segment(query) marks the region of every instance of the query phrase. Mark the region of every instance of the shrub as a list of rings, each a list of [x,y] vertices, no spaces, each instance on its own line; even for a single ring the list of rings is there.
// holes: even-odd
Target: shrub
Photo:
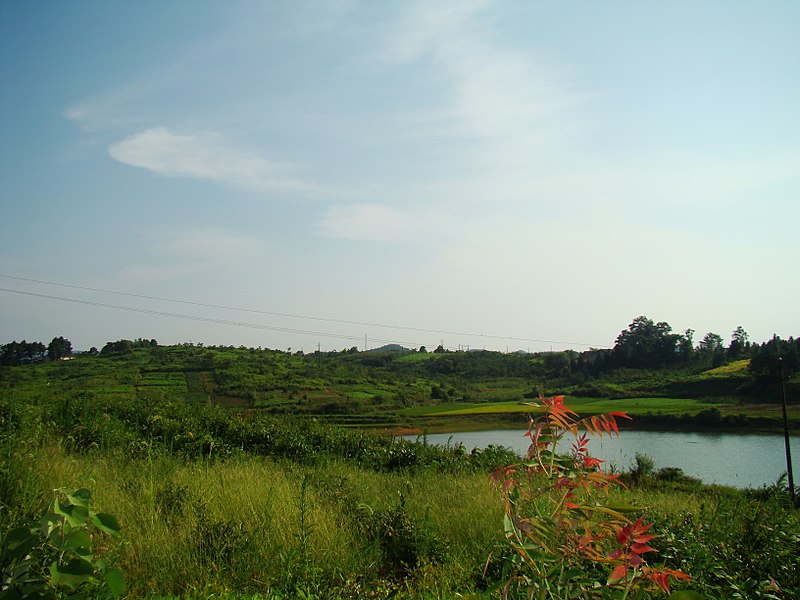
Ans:
[[[655,591],[669,592],[669,578],[689,579],[682,571],[649,566],[644,555],[656,552],[648,543],[656,537],[640,516],[634,521],[628,516],[642,512],[634,506],[610,503],[607,496],[610,486],[619,484],[619,476],[602,473],[599,461],[587,453],[588,435],[619,435],[616,418],[630,418],[622,412],[582,418],[565,405],[563,395],[552,398],[540,398],[543,416],[530,420],[527,434],[531,443],[525,462],[508,466],[495,473],[505,505],[505,543],[500,550],[504,560],[503,597],[526,598],[628,598]],[[569,432],[574,438],[571,455],[561,455],[556,452],[558,444]],[[588,432],[578,436],[580,427]]]

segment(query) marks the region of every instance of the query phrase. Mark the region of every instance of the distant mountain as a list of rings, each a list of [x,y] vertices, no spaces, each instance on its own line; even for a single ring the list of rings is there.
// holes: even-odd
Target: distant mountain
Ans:
[[[393,344],[386,344],[386,345],[368,350],[365,352],[391,352],[395,351],[406,352],[410,352],[411,350],[398,344],[391,343]]]

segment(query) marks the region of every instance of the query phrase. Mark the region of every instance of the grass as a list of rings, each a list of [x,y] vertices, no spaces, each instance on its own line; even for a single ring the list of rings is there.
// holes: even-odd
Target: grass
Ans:
[[[750,364],[750,359],[746,359],[735,361],[730,363],[704,372],[701,376],[708,377],[729,376],[734,374],[741,375],[747,375],[747,370]]]
[[[127,574],[132,597],[188,595],[204,590],[232,590],[275,595],[305,585],[321,596],[323,588],[356,588],[384,578],[381,545],[373,532],[387,513],[401,509],[411,529],[429,537],[440,568],[447,572],[447,580],[436,583],[447,588],[472,586],[482,563],[498,539],[502,510],[486,474],[473,473],[444,479],[432,471],[418,475],[377,473],[337,461],[306,467],[287,461],[248,457],[222,462],[183,462],[171,456],[157,455],[134,461],[114,452],[74,456],[59,444],[48,444],[29,453],[26,472],[30,488],[46,499],[51,488],[91,486],[98,507],[117,516],[123,526],[125,542],[121,565]],[[404,585],[418,585],[408,577]]]
[[[480,380],[391,370],[393,363],[448,366],[432,360],[446,355],[418,354],[400,355],[382,371],[348,370],[324,356],[320,361],[270,352],[173,347],[139,350],[126,357],[80,358],[65,364],[48,363],[0,371],[0,539],[19,518],[34,516],[57,488],[90,487],[98,508],[116,515],[123,525],[122,563],[131,586],[130,597],[317,599],[484,597],[485,586],[498,583],[497,543],[502,539],[502,501],[488,478],[498,456],[506,464],[514,459],[506,455],[481,458],[421,445],[392,445],[389,439],[325,426],[320,420],[271,417],[259,411],[229,413],[210,403],[209,397],[241,409],[260,402],[269,409],[312,410],[329,405],[370,409],[358,418],[390,418],[425,423],[426,431],[465,423],[477,429],[505,425],[528,409],[518,398],[533,385],[524,378],[494,374]],[[775,598],[800,597],[800,576],[795,558],[800,552],[800,525],[795,514],[769,502],[757,502],[734,490],[700,487],[689,482],[653,480],[615,491],[620,499],[646,506],[655,516],[658,547],[672,566],[690,571],[707,598],[766,597],[770,577],[784,589]],[[746,406],[671,397],[611,399],[568,396],[569,406],[584,415],[618,410],[636,414],[682,415],[712,409],[757,417],[779,415],[775,406]],[[433,385],[447,398],[467,397],[474,401],[430,404]],[[385,404],[373,401],[376,395],[387,396]],[[402,403],[427,405],[398,409]]]
[[[726,406],[721,403],[711,403],[690,399],[662,398],[631,398],[616,400],[600,398],[591,398],[569,397],[569,405],[582,414],[596,414],[614,411],[626,412],[631,415],[654,414],[693,414],[708,408]],[[398,411],[399,416],[453,416],[522,413],[538,412],[537,408],[529,403],[517,401],[506,401],[501,402],[474,404],[462,403],[422,407],[416,407]]]

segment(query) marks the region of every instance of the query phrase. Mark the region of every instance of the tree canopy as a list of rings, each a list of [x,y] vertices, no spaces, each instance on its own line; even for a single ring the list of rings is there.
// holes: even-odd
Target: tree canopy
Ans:
[[[644,316],[639,316],[633,320],[626,330],[623,330],[617,338],[613,352],[616,364],[620,366],[627,366],[639,368],[654,368],[675,362],[680,357],[679,345],[682,335],[672,333],[671,325],[665,322],[656,322]]]

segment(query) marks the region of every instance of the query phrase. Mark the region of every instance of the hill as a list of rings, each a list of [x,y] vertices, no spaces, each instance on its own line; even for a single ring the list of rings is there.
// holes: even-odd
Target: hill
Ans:
[[[413,419],[448,414],[466,414],[499,415],[520,420],[526,403],[540,395],[566,394],[573,397],[619,401],[620,411],[630,399],[651,398],[651,412],[642,415],[641,424],[657,422],[661,412],[675,416],[673,400],[691,400],[697,404],[678,403],[688,416],[713,408],[723,413],[707,413],[706,425],[725,426],[725,417],[741,416],[727,425],[771,427],[778,416],[771,404],[777,400],[775,389],[761,388],[746,358],[708,369],[671,368],[649,369],[617,368],[592,375],[578,368],[580,356],[574,353],[507,354],[485,351],[427,353],[385,346],[381,351],[360,352],[355,349],[338,352],[303,354],[276,350],[193,345],[159,346],[152,341],[145,344],[112,343],[102,353],[77,355],[73,360],[44,361],[0,368],[0,388],[28,397],[60,395],[91,397],[110,401],[136,399],[147,401],[172,400],[273,414],[311,415],[332,421],[364,425],[412,424]],[[790,383],[791,398],[797,396],[797,383]],[[427,425],[443,426],[438,420]],[[463,411],[473,405],[481,409]]]

